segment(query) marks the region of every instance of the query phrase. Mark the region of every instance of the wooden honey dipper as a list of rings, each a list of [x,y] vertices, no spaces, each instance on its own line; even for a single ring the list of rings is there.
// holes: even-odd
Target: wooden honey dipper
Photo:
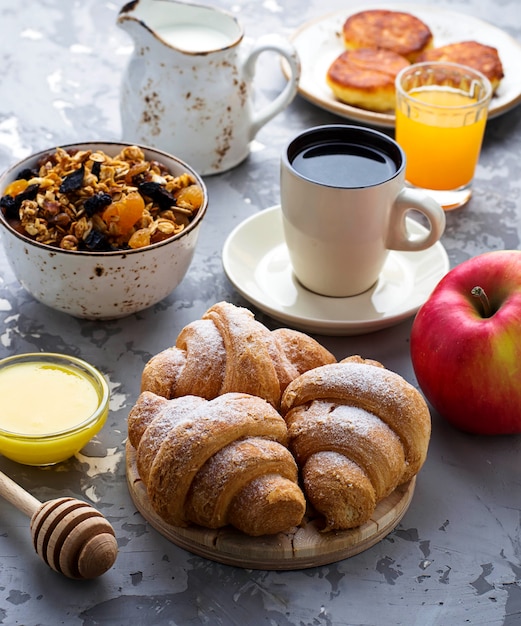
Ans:
[[[0,471],[0,494],[19,510],[31,518],[30,526],[35,549],[38,555],[54,570],[74,579],[91,579],[103,574],[114,564],[118,549],[114,531],[111,525],[102,514],[85,502],[71,497],[65,497],[42,503],[27,492],[20,486]]]

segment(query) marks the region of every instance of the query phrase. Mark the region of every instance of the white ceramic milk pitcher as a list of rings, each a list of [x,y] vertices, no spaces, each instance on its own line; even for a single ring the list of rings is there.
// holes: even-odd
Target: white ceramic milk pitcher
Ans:
[[[287,106],[295,96],[300,72],[300,63],[294,47],[282,37],[269,35],[259,38],[248,51],[243,41],[243,29],[234,16],[216,8],[171,0],[133,0],[121,9],[116,22],[134,39],[134,49],[123,78],[121,90],[121,118],[123,139],[130,142],[150,145],[176,155],[188,163],[200,174],[215,174],[234,167],[248,156],[251,142],[261,127]],[[289,64],[292,76],[277,97],[260,110],[253,110],[252,91],[256,60],[263,51],[273,51],[283,56]]]

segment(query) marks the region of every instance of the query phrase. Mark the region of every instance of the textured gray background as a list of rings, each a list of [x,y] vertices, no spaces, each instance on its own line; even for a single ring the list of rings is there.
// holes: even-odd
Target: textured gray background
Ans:
[[[220,299],[247,306],[222,273],[221,248],[229,231],[247,216],[278,203],[278,157],[285,142],[304,127],[343,120],[298,97],[287,110],[259,132],[250,158],[231,172],[207,179],[211,202],[195,258],[186,279],[171,296],[148,311],[117,322],[98,323],[73,319],[36,303],[15,280],[0,249],[0,357],[27,351],[64,351],[88,360],[105,372],[112,389],[111,413],[105,429],[80,455],[51,469],[28,468],[0,458],[0,468],[42,500],[68,495],[84,498],[100,509],[114,525],[121,551],[115,566],[101,578],[87,582],[70,581],[49,570],[32,552],[27,518],[5,502],[0,503],[0,624],[93,626],[123,624],[332,626],[385,624],[415,626],[470,624],[516,626],[521,623],[520,437],[479,438],[454,431],[433,412],[433,434],[428,460],[420,475],[412,505],[397,529],[368,551],[336,564],[303,571],[277,572],[249,571],[217,564],[180,550],[147,525],[135,508],[126,489],[124,455],[127,413],[138,395],[141,370],[149,357],[173,343],[180,329]],[[34,151],[70,141],[120,138],[118,103],[119,81],[133,44],[115,24],[122,2],[102,0],[0,0],[0,169]],[[521,223],[521,111],[520,107],[488,123],[470,205],[449,215],[443,242],[453,265],[488,249],[519,248]],[[221,0],[212,2],[239,15],[249,39],[271,32],[289,35],[306,20],[352,5],[344,0],[238,0],[232,3]],[[318,337],[339,358],[355,353],[378,359],[415,384],[409,356],[410,319],[390,329],[359,337]],[[521,39],[518,0],[441,1],[436,6],[483,18]],[[276,59],[267,58],[258,65],[257,99],[260,104],[285,84]],[[273,329],[278,324],[255,310],[259,319]]]

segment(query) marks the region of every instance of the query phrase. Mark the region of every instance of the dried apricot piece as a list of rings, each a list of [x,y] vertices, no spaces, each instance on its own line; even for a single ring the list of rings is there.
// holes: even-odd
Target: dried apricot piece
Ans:
[[[191,206],[195,209],[198,209],[202,204],[204,195],[202,190],[197,184],[193,184],[186,187],[182,188],[174,194],[176,199],[177,203],[186,203]]]
[[[138,192],[131,192],[122,200],[114,202],[108,206],[102,214],[102,218],[108,226],[112,222],[117,223],[120,233],[128,233],[136,223],[142,217],[145,206],[144,200]]]
[[[10,183],[5,189],[4,194],[14,197],[25,190],[28,185],[28,181],[24,179],[18,179]]]

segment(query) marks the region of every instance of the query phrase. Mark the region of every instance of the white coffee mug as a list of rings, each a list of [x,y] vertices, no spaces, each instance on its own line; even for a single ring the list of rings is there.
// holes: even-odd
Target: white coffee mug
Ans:
[[[287,106],[296,94],[300,71],[300,62],[294,46],[282,36],[267,34],[249,46],[244,43],[242,26],[233,15],[213,7],[172,0],[133,0],[121,9],[117,22],[134,40],[134,49],[122,79],[120,108],[123,140],[152,146],[175,155],[188,163],[200,174],[216,174],[234,167],[248,156],[251,142],[261,127]],[[284,57],[290,67],[290,78],[280,93],[262,108],[255,109],[252,101],[255,67],[259,54],[270,50]]]
[[[339,297],[353,296],[370,289],[376,282],[383,268],[389,250],[412,251],[424,250],[439,240],[445,229],[445,213],[438,203],[421,192],[404,187],[405,154],[398,144],[384,133],[368,128],[338,124],[315,127],[305,131],[290,141],[283,152],[281,162],[281,205],[285,239],[295,276],[304,287],[321,295]],[[424,234],[415,235],[408,231],[406,216],[409,211],[418,211],[428,220],[429,228]]]

